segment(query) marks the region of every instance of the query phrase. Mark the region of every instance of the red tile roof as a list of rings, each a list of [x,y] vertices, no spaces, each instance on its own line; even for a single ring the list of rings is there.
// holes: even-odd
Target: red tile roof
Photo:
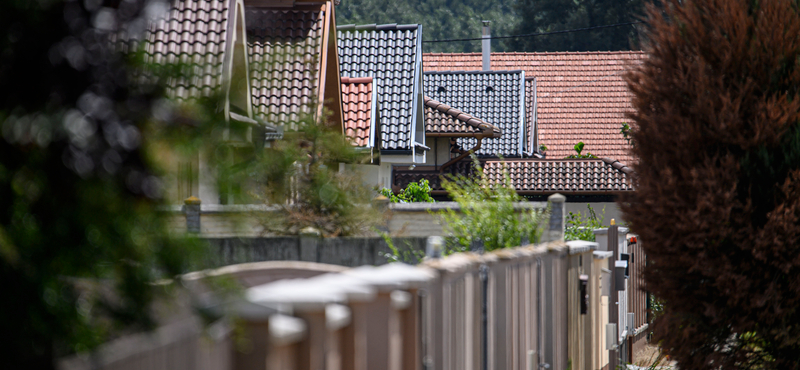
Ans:
[[[482,134],[486,137],[491,137],[498,138],[502,136],[502,131],[495,126],[480,119],[432,99],[424,96],[425,112],[425,128],[426,134],[437,134],[441,136],[475,136]]]
[[[548,53],[492,53],[491,64],[493,70],[523,69],[527,77],[536,77],[538,143],[547,146],[547,158],[562,158],[575,153],[572,146],[581,141],[585,143],[584,153],[589,152],[600,157],[618,158],[622,162],[630,165],[633,161],[626,142],[620,132],[622,123],[629,121],[624,114],[631,109],[629,91],[621,76],[628,66],[640,62],[646,55],[642,52],[570,52]],[[424,54],[423,61],[425,71],[466,70],[481,70],[481,53],[449,54]]]
[[[345,130],[345,134],[352,139],[355,145],[361,147],[370,146],[370,138],[371,126],[374,120],[372,107],[373,101],[373,79],[369,77],[355,78],[341,77],[342,97]]]

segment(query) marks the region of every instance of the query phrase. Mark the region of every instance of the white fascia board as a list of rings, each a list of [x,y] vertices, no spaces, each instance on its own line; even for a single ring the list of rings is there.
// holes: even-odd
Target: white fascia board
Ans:
[[[416,150],[415,146],[418,118],[421,115],[419,110],[423,108],[421,103],[422,95],[420,91],[422,81],[422,25],[419,24],[416,31],[417,33],[416,38],[417,42],[416,49],[416,56],[414,72],[414,83],[412,101],[412,115],[410,140],[409,144],[414,155],[411,157],[416,157]],[[425,139],[425,135],[423,135],[423,142]]]
[[[412,155],[386,155],[382,154],[380,158],[381,163],[390,163],[411,164],[415,163]]]
[[[520,86],[520,92],[521,90],[520,99],[520,119],[519,152],[519,156],[522,157],[524,152],[524,145],[526,141],[525,131],[525,118],[526,114],[525,103],[525,75],[524,70],[521,71]]]
[[[376,78],[373,76],[372,89],[372,96],[370,124],[370,133],[368,147],[373,148],[375,147],[376,137],[376,127],[380,124],[377,119],[378,115],[377,100],[378,98]]]

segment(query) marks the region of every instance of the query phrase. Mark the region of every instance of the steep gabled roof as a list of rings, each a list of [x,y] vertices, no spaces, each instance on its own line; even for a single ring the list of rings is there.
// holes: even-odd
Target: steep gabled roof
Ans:
[[[225,53],[228,42],[229,5],[231,0],[211,0],[199,2],[190,0],[173,0],[168,12],[150,24],[145,40],[145,52],[150,62],[158,64],[180,63],[192,66],[192,76],[184,80],[174,79],[169,82],[168,93],[179,99],[187,99],[208,96],[217,91],[223,82]]]
[[[297,2],[290,6],[275,7],[279,2],[249,2],[246,7],[248,56],[251,72],[252,100],[258,117],[269,123],[281,125],[297,121],[304,113],[320,117],[324,105],[331,115],[327,120],[342,127],[340,86],[335,44],[327,41],[334,36],[334,7],[331,1],[312,3]]]
[[[416,123],[423,105],[419,97],[422,67],[421,58],[421,25],[403,25],[389,24],[391,25],[338,26],[338,46],[341,75],[348,77],[373,77],[374,85],[378,92],[378,101],[381,137],[380,148],[384,150],[411,150],[414,146],[416,132],[425,129]]]
[[[194,99],[220,93],[227,97],[225,111],[230,112],[231,106],[235,105],[240,112],[248,116],[252,115],[252,107],[249,101],[241,98],[248,95],[246,60],[235,57],[245,52],[243,43],[239,39],[244,37],[244,21],[242,0],[172,0],[168,11],[162,16],[149,24],[147,33],[144,40],[144,51],[149,63],[180,66],[182,74],[167,81],[167,93],[175,99]],[[233,79],[243,79],[244,84],[230,85]]]
[[[373,80],[371,77],[359,78],[354,78],[342,77],[342,90],[343,112],[345,131],[345,135],[352,139],[353,144],[359,147],[375,147],[375,142],[377,119],[377,110],[376,106],[377,102],[376,92],[373,86]]]
[[[494,70],[523,69],[527,77],[536,77],[537,93],[537,117],[538,143],[548,146],[547,158],[562,158],[574,153],[573,146],[580,141],[586,143],[584,151],[600,156],[617,158],[627,164],[634,161],[628,150],[629,146],[620,133],[621,124],[629,120],[624,116],[630,109],[630,93],[621,75],[629,66],[640,62],[646,55],[642,52],[570,52],[548,53],[491,53],[491,65]],[[425,54],[424,67],[426,71],[449,70],[481,70],[481,53],[463,54]]]
[[[502,137],[502,130],[495,126],[480,119],[425,96],[424,98],[425,110],[425,120],[426,136],[431,134],[439,136],[456,137],[479,136],[497,138]]]
[[[476,154],[480,156],[488,156],[521,157],[525,150],[523,138],[525,122],[524,107],[524,72],[520,70],[513,71],[462,71],[424,72],[424,90],[426,95],[459,110],[471,113],[491,123],[503,132],[502,137],[484,140],[482,147]],[[461,138],[458,143],[463,147],[471,148],[477,144],[474,138]]]

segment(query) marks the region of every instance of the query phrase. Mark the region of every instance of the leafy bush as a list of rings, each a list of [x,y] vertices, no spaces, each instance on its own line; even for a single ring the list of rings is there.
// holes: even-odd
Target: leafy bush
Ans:
[[[431,195],[431,188],[428,180],[422,179],[417,182],[410,182],[405,189],[401,190],[399,194],[395,195],[390,189],[384,188],[380,190],[380,193],[390,199],[391,203],[400,203],[423,202],[431,203],[435,202]]]
[[[600,216],[598,217],[591,205],[587,204],[588,212],[585,214],[569,212],[566,218],[565,239],[567,241],[575,240],[596,241],[595,238],[594,230],[602,227],[604,220],[604,209]]]
[[[451,175],[446,177],[442,184],[452,198],[460,207],[460,213],[450,210],[442,211],[440,214],[445,223],[446,230],[454,237],[455,242],[447,246],[445,254],[469,250],[475,244],[482,244],[486,251],[519,246],[527,242],[538,242],[541,238],[543,231],[541,227],[546,219],[546,211],[533,209],[521,211],[515,210],[515,204],[526,200],[517,194],[505,169],[502,184],[493,183],[485,174],[474,156],[475,176],[468,178],[461,175]]]
[[[313,227],[319,230],[326,236],[357,235],[367,233],[383,217],[369,205],[374,193],[361,180],[356,173],[337,171],[339,163],[353,163],[363,159],[363,155],[356,152],[347,138],[322,120],[318,121],[307,115],[296,122],[297,130],[286,132],[283,139],[274,143],[274,147],[258,152],[245,168],[237,171],[236,175],[242,177],[242,182],[251,182],[254,177],[261,186],[251,191],[266,204],[279,205],[283,208],[282,217],[265,219],[264,226],[270,232],[282,234],[295,234],[305,227]]]

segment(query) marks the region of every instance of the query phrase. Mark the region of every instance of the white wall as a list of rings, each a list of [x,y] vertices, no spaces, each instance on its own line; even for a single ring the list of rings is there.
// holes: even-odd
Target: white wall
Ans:
[[[370,187],[376,186],[379,188],[391,188],[392,172],[392,163],[381,163],[380,165],[366,164],[344,164],[344,170],[355,172],[361,177],[364,184]]]
[[[450,138],[444,137],[427,137],[427,145],[432,149],[427,154],[426,165],[441,165],[450,160]]]

